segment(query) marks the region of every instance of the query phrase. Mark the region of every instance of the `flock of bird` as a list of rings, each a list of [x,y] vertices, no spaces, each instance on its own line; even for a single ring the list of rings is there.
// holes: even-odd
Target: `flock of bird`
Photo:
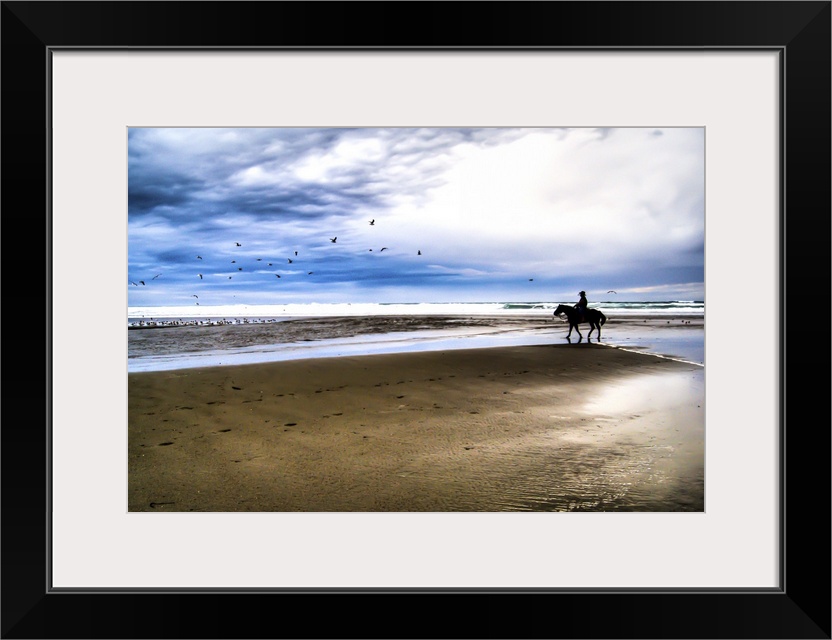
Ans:
[[[134,286],[147,286],[145,280],[131,281],[130,284]],[[330,243],[336,244],[338,237],[329,237]],[[390,249],[384,246],[379,249],[378,254]],[[369,226],[375,226],[375,218],[369,221]],[[294,264],[293,258],[287,258],[287,264]],[[234,241],[235,247],[242,247],[242,243]],[[204,279],[203,273],[196,273],[200,280]],[[195,259],[200,260],[204,259],[201,255],[197,255]],[[154,280],[163,274],[157,274],[150,280]],[[238,265],[237,270],[243,272],[243,267]],[[274,266],[274,262],[267,262],[267,266]],[[315,271],[308,271],[306,275],[313,275]],[[298,255],[298,250],[293,252],[295,259]],[[281,279],[281,274],[275,273],[276,278]],[[256,262],[262,262],[263,258],[256,258]],[[418,250],[416,255],[421,256],[422,254],[421,250]],[[231,260],[231,264],[237,264],[237,260]],[[190,296],[199,299],[195,293]],[[232,276],[228,275],[227,279],[231,280]],[[372,252],[372,248],[367,251]],[[199,301],[195,303],[199,306]]]
[[[130,284],[134,286],[147,286],[145,280],[140,280],[136,281],[131,281]],[[329,238],[330,243],[336,244],[339,237],[335,236]],[[390,249],[385,246],[379,249],[378,254]],[[293,258],[287,258],[287,264],[294,264]],[[371,219],[368,224],[375,227],[375,219]],[[203,273],[196,273],[200,280],[204,279]],[[233,244],[237,247],[243,247],[239,241]],[[204,260],[200,254],[196,256],[196,260]],[[282,279],[281,274],[275,273],[275,278]],[[158,278],[163,274],[156,274],[150,280]],[[275,265],[273,262],[267,262],[267,266],[271,267]],[[243,272],[243,267],[238,265],[237,270]],[[307,271],[307,275],[314,275],[314,271]],[[421,250],[417,250],[417,257],[422,255]],[[298,250],[293,252],[295,259],[298,255]],[[263,258],[256,258],[256,262],[262,262]],[[237,264],[237,260],[231,260],[231,264]],[[617,293],[615,290],[611,290],[606,293]],[[196,293],[191,296],[198,300]],[[231,280],[232,276],[228,274],[227,279]],[[529,282],[534,281],[534,278],[528,278]],[[367,251],[373,252],[372,247]],[[195,303],[199,306],[199,301]]]

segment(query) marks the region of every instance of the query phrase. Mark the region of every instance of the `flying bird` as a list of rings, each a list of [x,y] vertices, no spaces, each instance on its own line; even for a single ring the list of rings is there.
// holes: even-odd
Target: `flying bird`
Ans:
[[[533,278],[529,278],[529,281],[533,281],[534,279]]]
[[[272,266],[272,263],[268,263],[268,266]]]
[[[277,278],[281,278],[282,277],[278,274],[275,274]]]
[[[145,285],[145,282],[142,280],[139,281],[141,285]]]
[[[308,271],[308,275],[311,275],[315,272],[310,271],[309,273]]]
[[[151,279],[155,279],[158,278],[161,274],[158,274],[156,275]]]
[[[193,294],[192,297],[198,298],[198,295]]]
[[[293,262],[292,259],[288,259],[288,263],[291,264]]]
[[[203,279],[203,274],[199,273],[201,274],[198,274],[199,278],[202,279]]]
[[[232,260],[231,262],[232,264],[236,263],[236,260]]]
[[[615,293],[613,294],[617,293],[617,292],[613,290],[610,290],[606,293]]]
[[[137,286],[139,285],[135,282],[132,282],[131,280],[131,284],[135,285],[133,286]]]
[[[241,267],[240,267],[237,269],[241,271],[244,269]]]
[[[382,247],[380,250],[380,252],[382,252],[387,249],[389,248],[386,247]]]
[[[240,246],[242,245],[238,242],[235,242],[235,245],[239,247]]]
[[[374,226],[375,220],[373,219],[374,220],[370,220],[369,223],[370,226]]]
[[[294,255],[297,256],[298,254],[298,252],[296,251],[294,251]]]
[[[337,239],[337,237],[332,237],[334,238],[330,238],[331,243],[336,243]]]
[[[195,257],[198,259],[203,259],[202,257],[198,255],[198,256]]]
[[[422,255],[421,251],[419,249],[417,252],[417,255]]]

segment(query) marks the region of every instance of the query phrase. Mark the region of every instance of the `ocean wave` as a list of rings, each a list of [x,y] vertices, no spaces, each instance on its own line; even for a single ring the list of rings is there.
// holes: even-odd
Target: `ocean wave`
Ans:
[[[504,315],[536,315],[550,313],[560,304],[574,305],[574,301],[502,301],[498,302],[388,303],[318,303],[271,305],[178,306],[160,307],[128,307],[128,320],[137,322],[163,319],[211,319],[215,321],[266,318],[282,319],[293,318],[376,316],[445,315],[449,316]],[[589,306],[603,310],[606,314],[634,315],[675,313],[704,314],[704,302],[670,301],[647,302],[591,301]]]

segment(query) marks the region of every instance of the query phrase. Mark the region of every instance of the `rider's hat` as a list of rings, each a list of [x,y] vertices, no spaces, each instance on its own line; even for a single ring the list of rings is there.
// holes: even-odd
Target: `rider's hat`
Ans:
[[[586,295],[586,292],[585,291],[581,291],[580,290],[579,295]]]

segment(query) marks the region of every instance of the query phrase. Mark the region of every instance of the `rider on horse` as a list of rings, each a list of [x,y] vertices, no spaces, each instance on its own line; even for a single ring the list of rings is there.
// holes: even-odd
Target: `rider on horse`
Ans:
[[[574,306],[579,312],[581,321],[584,320],[588,304],[585,291],[579,291],[580,300]]]

